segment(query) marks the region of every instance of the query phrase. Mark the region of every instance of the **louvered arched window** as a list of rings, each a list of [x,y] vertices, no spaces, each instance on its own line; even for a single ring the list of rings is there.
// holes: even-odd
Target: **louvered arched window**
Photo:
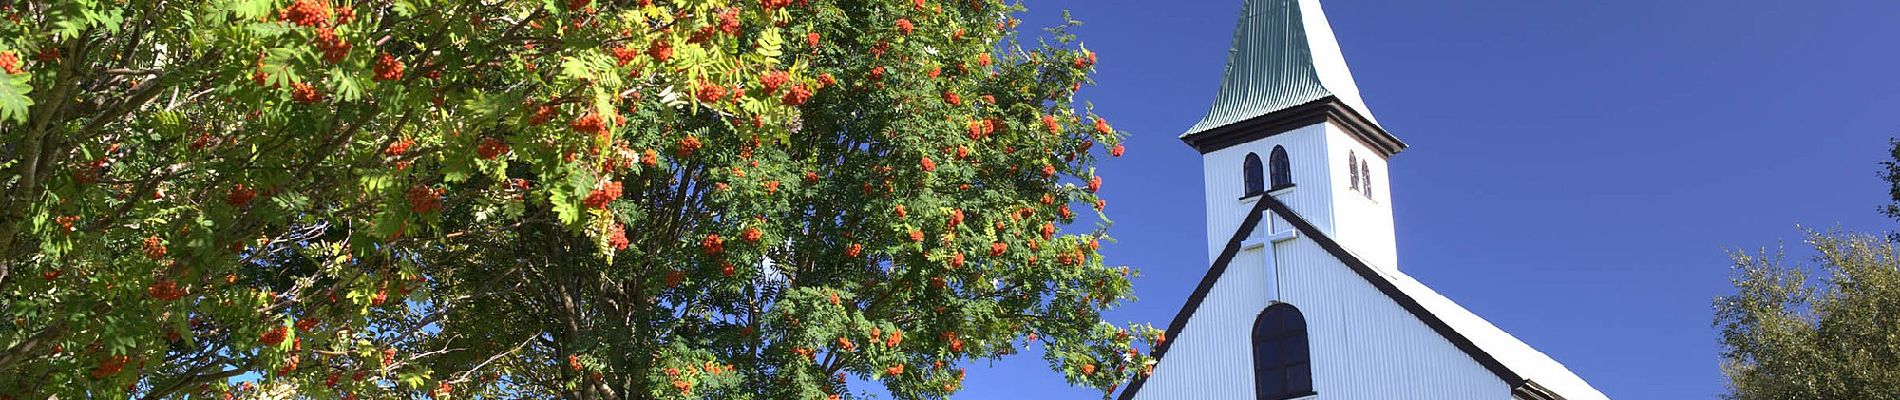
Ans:
[[[1244,168],[1245,190],[1244,195],[1249,196],[1261,193],[1265,191],[1263,165],[1257,154],[1249,153],[1246,157],[1243,168]]]
[[[1307,331],[1303,316],[1297,308],[1285,303],[1277,303],[1269,307],[1259,315],[1253,327],[1252,337],[1256,400],[1282,400],[1314,395]]]
[[[1369,170],[1369,163],[1360,163],[1360,174],[1364,180],[1363,191],[1366,197],[1370,198],[1374,198],[1373,190],[1372,177]]]
[[[1360,187],[1360,175],[1357,166],[1359,162],[1356,156],[1356,152],[1349,152],[1349,160],[1347,169],[1350,176],[1350,180],[1349,189],[1357,191]]]
[[[1271,187],[1275,190],[1286,187],[1293,186],[1289,159],[1286,150],[1281,146],[1276,145],[1270,154],[1269,163],[1271,170]]]

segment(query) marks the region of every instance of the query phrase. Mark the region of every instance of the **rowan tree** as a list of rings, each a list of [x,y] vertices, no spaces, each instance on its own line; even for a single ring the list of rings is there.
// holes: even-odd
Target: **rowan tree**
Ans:
[[[859,397],[871,381],[896,398],[942,398],[961,390],[964,366],[1041,346],[1052,368],[1073,384],[1105,389],[1145,369],[1159,330],[1104,322],[1101,312],[1130,297],[1129,268],[1106,265],[1097,250],[1107,236],[1097,159],[1122,153],[1122,134],[1076,99],[1098,60],[1062,25],[1027,41],[1017,33],[1022,6],[994,0],[374,0],[0,1],[0,315],[0,398],[173,398],[197,396],[361,398],[424,397],[837,399]]]

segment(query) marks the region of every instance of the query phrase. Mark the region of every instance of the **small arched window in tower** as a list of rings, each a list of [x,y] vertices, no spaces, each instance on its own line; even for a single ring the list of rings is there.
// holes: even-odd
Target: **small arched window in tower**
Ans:
[[[1366,197],[1373,198],[1373,191],[1372,178],[1370,174],[1368,163],[1361,162],[1360,167],[1360,174],[1364,180],[1363,191]]]
[[[1290,304],[1279,303],[1270,306],[1257,317],[1252,333],[1252,350],[1256,391],[1256,400],[1283,400],[1313,395],[1312,372],[1306,327],[1302,314]]]
[[[1285,149],[1281,146],[1275,146],[1270,155],[1269,164],[1271,172],[1271,185],[1272,189],[1278,189],[1293,186],[1289,160]]]
[[[1244,196],[1249,196],[1261,193],[1265,191],[1263,165],[1257,154],[1249,153],[1246,157],[1243,168],[1244,169],[1245,189]]]
[[[1349,152],[1348,170],[1350,177],[1350,184],[1349,188],[1356,191],[1360,188],[1360,175],[1357,166],[1359,162],[1356,156],[1356,152]]]

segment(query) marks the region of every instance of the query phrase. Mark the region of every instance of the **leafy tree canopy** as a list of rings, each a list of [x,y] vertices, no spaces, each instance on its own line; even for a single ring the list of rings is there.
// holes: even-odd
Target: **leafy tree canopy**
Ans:
[[[1880,237],[1835,232],[1811,233],[1807,242],[1818,254],[1813,265],[1784,265],[1781,255],[1735,253],[1733,257],[1737,274],[1733,280],[1739,292],[1716,301],[1717,324],[1722,327],[1724,370],[1730,381],[1729,399],[1745,400],[1794,399],[1900,399],[1900,319],[1900,259],[1896,258],[1895,244]]]
[[[1040,345],[1053,369],[1071,383],[1107,390],[1150,364],[1143,350],[1163,339],[1153,327],[1106,324],[1100,313],[1130,297],[1129,268],[1105,265],[1097,250],[1106,238],[1097,159],[1121,155],[1123,135],[1075,100],[1098,59],[1061,26],[1029,44],[1016,34],[1021,6],[994,0],[28,0],[0,4],[0,307],[0,398],[171,398],[198,396],[361,398],[458,397],[645,399],[721,398],[830,399],[861,397],[868,382],[898,398],[942,398],[962,389],[963,367]]]

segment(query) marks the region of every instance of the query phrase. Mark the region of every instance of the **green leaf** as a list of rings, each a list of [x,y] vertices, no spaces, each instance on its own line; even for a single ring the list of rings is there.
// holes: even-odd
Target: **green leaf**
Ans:
[[[28,113],[34,102],[27,94],[31,92],[32,88],[27,79],[29,75],[25,74],[0,74],[0,121],[12,120],[24,124],[27,120]]]
[[[122,9],[116,8],[100,11],[88,10],[87,15],[89,20],[93,25],[103,27],[108,32],[114,34],[120,33],[123,29],[124,23],[124,13]]]
[[[563,224],[573,224],[579,219],[581,207],[577,204],[575,199],[571,198],[566,192],[565,188],[556,188],[549,191],[549,200],[551,208],[557,215]]]
[[[404,17],[409,17],[414,15],[418,7],[415,1],[409,0],[397,0],[392,6],[392,11],[399,16]]]
[[[51,21],[54,28],[53,33],[60,37],[76,36],[86,28],[90,20],[88,13],[83,4],[74,2],[63,4],[49,10],[47,19]]]
[[[333,83],[333,91],[341,101],[348,102],[353,102],[362,99],[363,89],[359,80],[340,69],[332,69],[330,79]]]
[[[588,67],[584,61],[574,57],[564,57],[562,67],[562,76],[571,79],[579,80],[591,78],[594,74]]]
[[[783,54],[782,49],[784,40],[781,32],[779,28],[774,27],[764,30],[755,41],[757,54],[765,57],[768,64],[776,64],[779,57]]]
[[[444,182],[451,183],[456,183],[464,181],[472,174],[473,161],[472,157],[451,155],[444,158],[443,168],[444,170]]]
[[[428,378],[427,373],[414,370],[406,370],[398,373],[399,380],[404,387],[413,388],[423,388]]]
[[[372,193],[386,189],[391,186],[391,177],[381,174],[365,174],[359,180],[360,184],[363,191]]]
[[[249,31],[253,34],[262,38],[269,38],[281,35],[290,32],[289,26],[285,24],[272,22],[271,23],[261,22],[246,24],[245,29]]]
[[[232,14],[239,20],[255,20],[270,13],[272,6],[272,2],[268,0],[232,0],[224,3],[219,9],[223,10]]]
[[[290,209],[301,209],[308,206],[310,200],[308,196],[297,192],[285,192],[274,195],[270,199],[278,204],[279,208]]]
[[[462,109],[476,116],[481,120],[495,119],[508,114],[519,108],[523,101],[521,95],[509,92],[490,93],[475,93],[462,103]]]

